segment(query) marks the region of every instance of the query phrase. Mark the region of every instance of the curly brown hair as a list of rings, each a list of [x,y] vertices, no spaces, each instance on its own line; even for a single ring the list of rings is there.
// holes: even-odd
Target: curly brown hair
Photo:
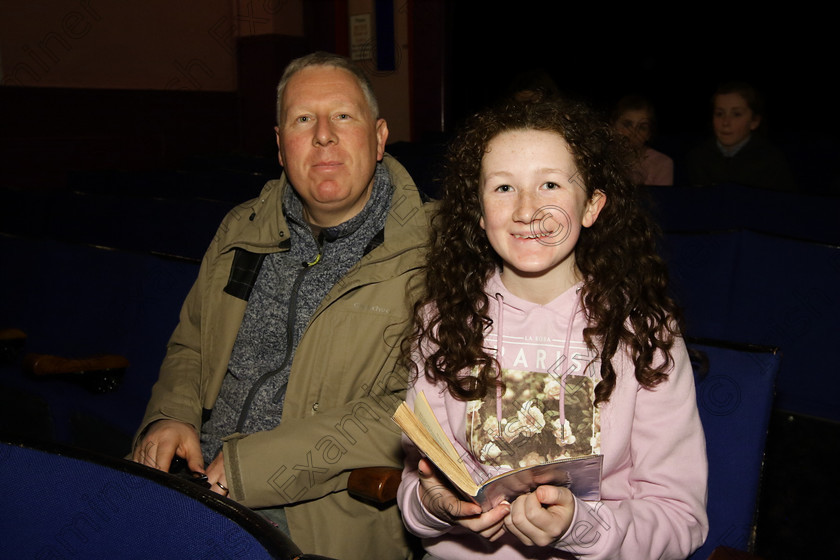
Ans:
[[[623,142],[618,141],[606,118],[582,101],[555,99],[534,103],[511,103],[483,110],[469,118],[448,148],[441,201],[432,223],[430,246],[427,258],[425,296],[415,305],[413,330],[402,346],[402,361],[419,376],[420,370],[412,356],[421,355],[423,373],[432,381],[444,382],[452,396],[463,401],[481,398],[498,383],[498,363],[484,344],[485,332],[492,326],[484,285],[502,263],[480,225],[481,211],[479,181],[482,159],[491,140],[507,130],[531,130],[555,132],[567,142],[590,199],[597,189],[606,194],[606,204],[593,226],[582,229],[575,251],[575,261],[584,281],[580,296],[589,322],[583,333],[586,343],[601,360],[601,380],[595,389],[597,404],[608,400],[617,380],[611,360],[621,346],[628,348],[635,364],[636,378],[644,387],[654,387],[665,379],[673,361],[669,351],[682,328],[682,315],[675,301],[668,296],[668,269],[657,253],[658,228],[644,209],[640,189],[632,179],[633,157]],[[654,364],[659,351],[666,357]],[[475,369],[475,375],[462,374]]]

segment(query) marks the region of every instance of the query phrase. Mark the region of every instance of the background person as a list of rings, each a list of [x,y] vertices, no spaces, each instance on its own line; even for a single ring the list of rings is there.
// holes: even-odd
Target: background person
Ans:
[[[763,101],[758,91],[752,85],[742,82],[729,82],[719,86],[712,97],[712,123],[714,135],[691,150],[687,156],[686,169],[690,184],[694,186],[709,186],[730,183],[759,188],[783,191],[796,191],[795,180],[786,155],[760,131],[764,113]]]
[[[637,179],[640,184],[655,186],[672,186],[674,182],[674,163],[671,157],[651,147],[649,143],[654,133],[656,125],[656,114],[653,104],[646,97],[638,95],[628,95],[623,97],[616,103],[611,118],[613,126],[618,133],[627,138],[631,146],[638,152]]]

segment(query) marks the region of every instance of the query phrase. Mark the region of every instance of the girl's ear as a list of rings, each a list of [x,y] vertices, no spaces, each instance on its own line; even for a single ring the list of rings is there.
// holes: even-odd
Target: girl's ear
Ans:
[[[591,227],[597,219],[606,202],[606,194],[600,190],[596,190],[588,201],[582,218],[582,223],[583,227]]]

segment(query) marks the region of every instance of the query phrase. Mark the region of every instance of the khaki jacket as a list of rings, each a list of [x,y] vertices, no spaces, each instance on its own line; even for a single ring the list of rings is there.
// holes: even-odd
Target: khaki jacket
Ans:
[[[418,191],[406,170],[387,153],[383,159],[395,186],[383,243],[366,255],[328,294],[310,321],[294,356],[281,425],[274,429],[245,436],[234,434],[226,438],[223,449],[230,498],[252,508],[284,505],[293,540],[305,552],[346,560],[409,558],[404,529],[396,507],[379,508],[350,497],[345,488],[350,471],[361,466],[403,466],[399,430],[389,416],[405,394],[406,378],[395,370],[395,359],[411,314],[411,304],[420,288],[430,205],[423,206]],[[152,422],[170,417],[200,428],[203,412],[214,407],[247,302],[223,291],[229,279],[235,247],[257,254],[288,250],[289,232],[281,211],[282,192],[289,186],[285,178],[267,183],[259,197],[234,208],[222,222],[203,259],[197,280],[185,301],[138,435]]]

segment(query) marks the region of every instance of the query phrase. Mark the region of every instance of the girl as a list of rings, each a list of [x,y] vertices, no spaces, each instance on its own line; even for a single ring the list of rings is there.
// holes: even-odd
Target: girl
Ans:
[[[621,98],[615,106],[612,117],[612,125],[618,133],[627,138],[633,148],[638,151],[637,176],[637,181],[643,185],[660,186],[674,186],[674,161],[669,156],[651,147],[649,143],[653,135],[656,119],[654,106],[647,98],[637,95],[628,95]]]
[[[603,454],[602,502],[583,502],[563,487],[545,486],[487,511],[458,497],[405,437],[406,459],[397,499],[407,528],[422,539],[429,558],[685,558],[704,541],[707,531],[705,504],[707,470],[704,437],[696,406],[691,366],[680,334],[681,316],[667,293],[666,266],[656,255],[653,223],[641,211],[632,174],[632,156],[614,136],[609,125],[581,104],[558,100],[485,110],[472,118],[450,148],[442,200],[434,222],[428,261],[425,298],[416,306],[414,333],[403,342],[403,361],[415,374],[406,399],[412,407],[416,395],[423,390],[440,422],[478,480],[515,467],[576,455]]]

